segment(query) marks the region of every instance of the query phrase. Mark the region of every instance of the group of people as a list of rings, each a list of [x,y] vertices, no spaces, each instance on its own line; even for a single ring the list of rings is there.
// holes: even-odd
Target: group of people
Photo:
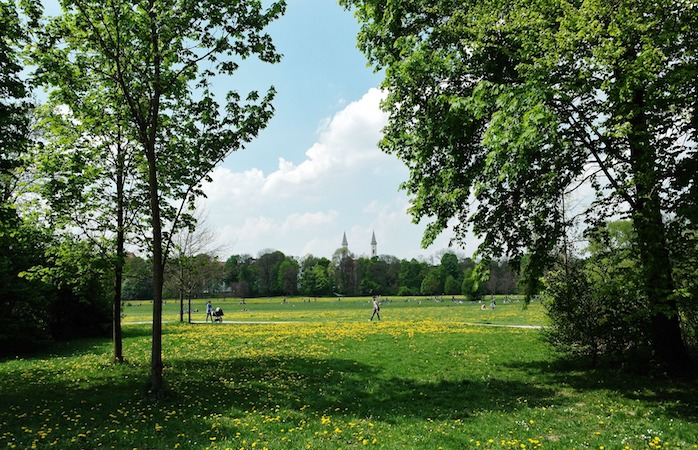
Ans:
[[[222,322],[224,314],[222,309],[218,307],[214,309],[210,300],[208,300],[206,304],[206,317],[205,321],[218,322]],[[380,312],[380,303],[376,295],[373,295],[372,300],[372,313],[368,321],[373,321],[374,317],[379,321],[381,321]],[[481,306],[481,310],[496,309],[496,303],[493,298],[490,303],[489,308],[484,302]],[[285,296],[282,303],[286,304],[287,302]]]
[[[205,322],[211,321],[212,322],[222,322],[222,318],[224,315],[223,310],[219,307],[214,309],[212,304],[209,299],[206,304],[206,313]],[[375,316],[379,321],[381,320],[380,313],[380,305],[376,295],[374,295],[372,299],[372,312],[371,316],[369,320],[372,322]],[[284,303],[286,303],[286,299],[284,297]]]

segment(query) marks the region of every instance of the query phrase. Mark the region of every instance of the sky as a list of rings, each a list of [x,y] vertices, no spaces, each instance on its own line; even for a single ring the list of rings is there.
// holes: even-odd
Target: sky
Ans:
[[[395,157],[381,152],[377,145],[388,117],[379,109],[381,74],[374,72],[356,46],[356,35],[359,25],[353,15],[332,1],[288,0],[286,14],[268,28],[279,52],[285,55],[280,63],[271,65],[247,59],[226,88],[239,91],[244,96],[250,90],[265,91],[271,84],[276,88],[275,115],[256,140],[231,155],[212,172],[212,182],[203,186],[208,198],[200,202],[205,223],[216,235],[215,251],[222,260],[233,254],[257,255],[268,250],[278,250],[289,256],[303,257],[307,255],[330,258],[340,246],[345,232],[350,251],[357,256],[370,256],[372,232],[376,237],[378,254],[395,256],[401,259],[440,257],[452,236],[448,230],[425,250],[420,245],[426,223],[414,224],[408,212],[408,196],[398,186],[409,177],[406,167]],[[461,254],[470,255],[475,251],[474,243],[465,249],[452,249]]]

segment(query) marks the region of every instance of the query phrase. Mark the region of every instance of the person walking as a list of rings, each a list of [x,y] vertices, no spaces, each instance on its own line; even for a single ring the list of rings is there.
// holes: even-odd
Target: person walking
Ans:
[[[210,300],[208,300],[206,304],[206,315],[205,322],[209,322],[208,321],[210,317],[212,324],[214,320],[212,313],[213,312],[213,308]]]
[[[381,320],[379,312],[380,312],[380,308],[379,304],[375,295],[374,294],[372,301],[373,309],[371,317],[369,320],[372,321],[375,315],[375,318],[376,316],[379,322]]]

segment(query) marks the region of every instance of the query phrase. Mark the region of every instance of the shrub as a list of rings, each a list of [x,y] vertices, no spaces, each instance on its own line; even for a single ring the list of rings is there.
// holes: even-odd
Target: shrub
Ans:
[[[650,351],[649,340],[649,305],[638,284],[633,265],[620,263],[611,264],[606,260],[604,265],[589,261],[578,261],[570,265],[567,270],[561,269],[549,272],[544,280],[545,288],[542,299],[553,325],[545,331],[546,338],[554,347],[568,354],[590,356],[595,365],[601,356],[616,359],[625,359],[633,355],[646,355]]]

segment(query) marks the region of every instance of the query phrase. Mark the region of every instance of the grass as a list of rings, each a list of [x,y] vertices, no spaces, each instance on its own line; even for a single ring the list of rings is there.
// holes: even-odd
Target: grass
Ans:
[[[178,324],[177,304],[169,300],[165,306],[164,347],[165,379],[174,395],[164,403],[152,403],[143,394],[149,370],[150,334],[150,304],[127,306],[124,319],[126,365],[113,365],[110,361],[112,349],[108,339],[58,345],[49,355],[0,361],[0,447],[14,448],[295,449],[391,449],[536,448],[583,449],[698,448],[698,390],[694,383],[675,383],[656,376],[627,374],[613,369],[596,370],[558,358],[541,340],[539,329],[489,325],[543,325],[547,322],[537,303],[524,310],[520,303],[499,303],[495,310],[481,311],[478,305],[394,300],[381,308],[382,322],[368,322],[371,308],[367,298],[323,299],[307,303],[293,297],[286,305],[279,299],[254,299],[241,306],[239,300],[213,301],[226,312],[226,324]],[[204,300],[196,302],[193,320],[204,321]]]

